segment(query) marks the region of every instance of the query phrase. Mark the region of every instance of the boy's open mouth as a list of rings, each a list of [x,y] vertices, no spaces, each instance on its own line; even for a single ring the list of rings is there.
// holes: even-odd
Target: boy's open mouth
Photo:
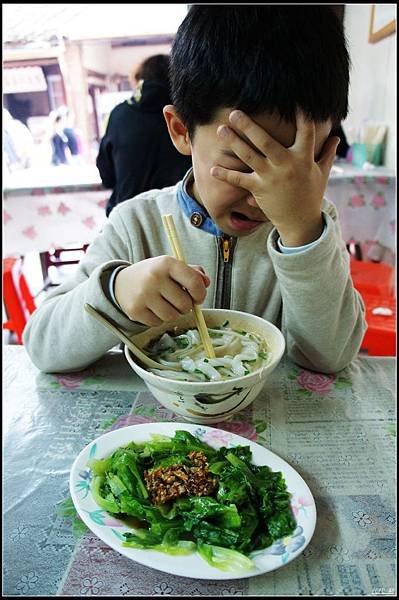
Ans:
[[[241,213],[234,211],[233,210],[232,215],[233,217],[249,221],[250,220],[249,217],[248,217],[242,213]]]
[[[244,214],[236,211],[232,211],[230,216],[230,220],[233,228],[240,230],[250,230],[255,228],[265,222],[264,220],[255,220],[250,218]]]

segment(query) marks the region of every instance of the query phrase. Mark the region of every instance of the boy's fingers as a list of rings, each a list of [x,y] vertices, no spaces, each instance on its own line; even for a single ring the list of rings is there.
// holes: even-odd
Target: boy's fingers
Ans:
[[[182,314],[169,302],[162,297],[157,295],[158,296],[154,296],[148,304],[148,308],[163,322],[168,321],[174,321],[178,319]]]
[[[158,326],[158,325],[162,324],[162,320],[151,310],[148,308],[144,308],[141,313],[137,315],[137,321],[145,325],[152,327]]]
[[[210,279],[206,273],[203,267],[199,265],[192,265],[190,264],[191,267],[199,271],[204,281],[205,286],[208,287],[210,284]]]
[[[210,171],[211,176],[226,182],[235,187],[239,187],[248,191],[252,191],[251,189],[253,182],[250,174],[246,174],[241,172],[223,168],[224,167],[212,167]]]
[[[328,174],[332,166],[335,159],[336,154],[336,150],[340,142],[340,138],[336,136],[327,139],[324,145],[321,156],[317,164],[318,164],[321,170],[327,174]]]
[[[258,151],[250,145],[238,135],[230,128],[223,125],[217,129],[217,133],[220,138],[228,142],[228,146],[232,149],[237,157],[247,166],[254,171],[259,171],[264,167],[265,157]]]
[[[199,304],[203,302],[206,295],[206,291],[203,276],[199,271],[186,264],[176,260],[171,266],[170,271],[170,276],[181,286],[185,288],[192,298],[195,303]]]
[[[189,264],[188,266],[192,267],[191,268],[195,269],[201,273],[199,274],[205,275],[205,271],[203,267],[200,265]]]
[[[238,110],[235,110],[230,113],[229,119],[232,125],[238,133],[242,132],[247,139],[251,142],[253,146],[257,149],[274,164],[278,164],[284,161],[287,155],[287,149],[276,140],[264,129],[244,113]]]
[[[315,123],[307,118],[302,110],[298,108],[296,114],[296,135],[294,144],[294,148],[304,155],[310,156],[313,161],[314,157],[315,141],[316,136],[315,127]]]
[[[193,301],[190,295],[187,291],[183,290],[182,286],[169,277],[163,286],[160,293],[162,298],[168,302],[180,312],[178,313],[184,314],[188,313],[193,307]]]

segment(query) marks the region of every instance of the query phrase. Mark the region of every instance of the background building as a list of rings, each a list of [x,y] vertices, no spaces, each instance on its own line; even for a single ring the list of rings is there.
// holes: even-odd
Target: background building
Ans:
[[[68,106],[74,117],[74,126],[79,130],[86,156],[92,161],[97,151],[99,141],[104,133],[109,111],[119,102],[132,94],[129,76],[144,58],[157,53],[169,53],[175,32],[187,11],[188,5],[70,4],[3,4],[4,41],[3,46],[3,106],[10,111],[11,115],[29,127],[37,144],[44,140],[51,129],[50,114],[62,106]]]

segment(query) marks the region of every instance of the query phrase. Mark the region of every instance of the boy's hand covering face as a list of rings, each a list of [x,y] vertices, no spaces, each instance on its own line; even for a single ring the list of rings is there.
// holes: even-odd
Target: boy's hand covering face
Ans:
[[[277,229],[285,246],[300,246],[311,242],[319,237],[323,229],[321,206],[328,178],[335,156],[339,138],[333,137],[326,140],[319,159],[315,162],[315,143],[316,135],[314,122],[306,120],[302,111],[297,111],[295,141],[289,148],[283,146],[247,115],[237,110],[230,112],[229,121],[235,129],[246,137],[248,143],[230,127],[222,126],[218,128],[217,134],[252,172],[248,173],[227,169],[219,166],[211,168],[211,175],[234,186],[248,190],[252,194],[254,201]]]

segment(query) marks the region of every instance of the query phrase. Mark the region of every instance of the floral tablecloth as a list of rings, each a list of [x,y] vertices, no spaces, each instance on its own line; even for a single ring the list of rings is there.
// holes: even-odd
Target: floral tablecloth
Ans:
[[[326,197],[336,205],[339,215],[343,238],[347,244],[356,244],[360,247],[363,260],[383,262],[394,265],[396,258],[396,177],[386,169],[379,168],[369,171],[354,168],[341,163],[331,175],[327,186]]]
[[[22,346],[9,346],[5,348],[4,440],[3,591],[4,595],[121,596],[186,596],[289,596],[396,595],[395,463],[395,358],[358,357],[348,368],[334,375],[324,375],[299,368],[284,358],[253,404],[230,420],[213,425],[221,439],[227,442],[232,431],[265,446],[292,465],[307,482],[315,498],[318,516],[314,536],[304,552],[292,562],[274,572],[247,579],[213,581],[174,576],[135,563],[111,549],[90,532],[74,538],[72,518],[61,516],[57,507],[69,497],[68,482],[72,463],[82,448],[105,431],[132,424],[159,421],[179,421],[175,414],[162,407],[132,372],[121,352],[116,349],[82,372],[66,375],[49,375],[41,373],[32,365]],[[296,541],[282,540],[282,553],[292,551]],[[300,498],[296,510],[306,510],[306,501]]]
[[[24,255],[30,252],[45,252],[52,248],[64,248],[74,244],[80,247],[86,244],[90,244],[98,234],[106,220],[105,207],[110,194],[110,190],[104,190],[100,184],[92,184],[87,186],[54,187],[30,190],[16,190],[4,193],[3,210],[4,256]]]

